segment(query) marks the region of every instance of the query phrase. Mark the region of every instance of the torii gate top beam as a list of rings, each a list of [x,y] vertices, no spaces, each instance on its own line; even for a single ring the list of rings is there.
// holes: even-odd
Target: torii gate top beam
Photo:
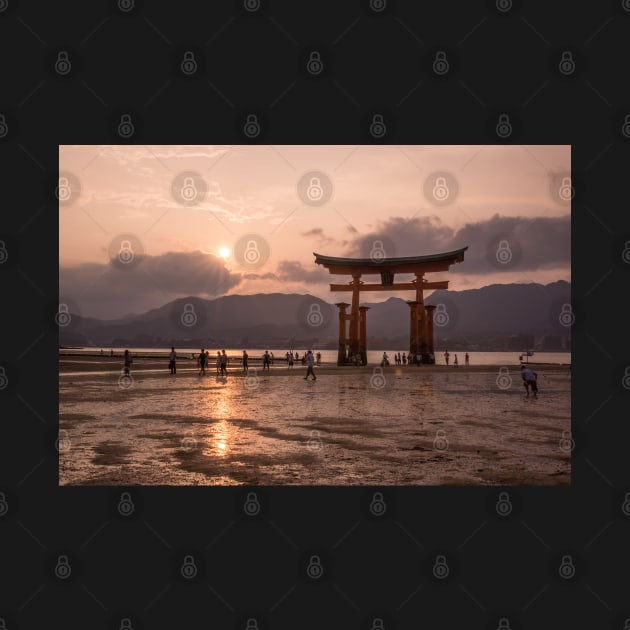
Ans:
[[[452,264],[464,261],[464,253],[469,247],[465,247],[454,251],[431,255],[379,259],[365,258],[349,258],[325,256],[314,252],[315,262],[327,268],[331,274],[345,275],[380,274],[387,271],[394,273],[421,273],[443,271],[447,271]]]

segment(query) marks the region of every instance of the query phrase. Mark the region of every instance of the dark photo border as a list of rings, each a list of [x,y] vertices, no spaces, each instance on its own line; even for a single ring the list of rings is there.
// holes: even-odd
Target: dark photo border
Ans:
[[[626,0],[549,5],[518,0],[422,5],[398,0],[302,3],[274,0],[159,6],[138,0],[50,3],[0,0],[0,155],[3,209],[0,215],[0,279],[3,292],[0,388],[0,618],[6,628],[170,628],[174,627],[391,629],[412,627],[539,628],[576,627],[623,628],[630,614],[623,574],[629,562],[630,492],[627,409],[630,365],[625,334],[628,313],[621,300],[630,272],[630,216],[625,209],[630,143],[628,77],[630,5]],[[572,484],[570,488],[257,488],[258,510],[244,511],[249,488],[131,488],[132,510],[120,508],[121,488],[58,488],[57,326],[54,318],[58,305],[58,145],[63,144],[236,144],[248,142],[276,144],[570,144],[572,148],[572,309]],[[250,139],[243,133],[250,114],[256,114],[260,135]],[[512,508],[507,514],[496,509],[501,492],[508,492]],[[369,510],[375,493],[381,491],[386,511]],[[376,114],[385,131],[370,132]]]

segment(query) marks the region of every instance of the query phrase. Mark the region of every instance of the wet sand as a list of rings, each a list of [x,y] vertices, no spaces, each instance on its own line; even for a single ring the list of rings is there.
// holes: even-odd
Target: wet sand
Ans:
[[[201,377],[193,360],[178,360],[178,374],[170,375],[164,359],[135,359],[129,380],[122,379],[120,358],[64,357],[59,362],[60,485],[427,485],[570,485],[570,375],[568,367],[530,364],[539,374],[539,398],[525,397],[518,366],[391,366],[387,368],[316,366],[317,381],[302,380],[307,369],[298,363],[290,371],[282,361],[264,373],[258,365],[247,378],[239,366],[230,368],[228,378],[217,377],[214,365]]]

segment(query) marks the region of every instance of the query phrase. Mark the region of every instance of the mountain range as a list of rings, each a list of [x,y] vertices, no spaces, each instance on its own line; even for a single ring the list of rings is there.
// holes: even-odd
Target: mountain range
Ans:
[[[65,347],[83,346],[106,347],[167,347],[173,345],[181,347],[213,346],[230,347],[301,347],[307,345],[337,348],[338,310],[334,304],[310,295],[272,293],[251,295],[230,295],[210,300],[194,297],[180,298],[141,314],[132,314],[113,320],[86,318],[74,313],[59,322],[59,345]],[[556,339],[565,348],[566,342],[561,341],[570,337],[571,306],[571,285],[563,280],[548,284],[498,284],[464,291],[438,290],[425,298],[425,304],[434,304],[434,333],[437,348],[440,342],[464,340],[469,344],[477,344],[478,349],[499,349],[511,339],[518,338],[517,345],[543,338]],[[391,297],[380,303],[361,302],[370,309],[367,313],[368,346],[374,349],[385,347],[407,347],[409,335],[409,308],[403,299]]]

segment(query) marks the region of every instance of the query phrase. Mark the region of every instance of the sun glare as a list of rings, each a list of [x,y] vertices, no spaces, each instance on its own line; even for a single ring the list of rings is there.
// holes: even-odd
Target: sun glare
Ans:
[[[224,246],[223,246],[219,248],[219,256],[223,258],[227,258],[230,254],[230,250],[228,247]]]

